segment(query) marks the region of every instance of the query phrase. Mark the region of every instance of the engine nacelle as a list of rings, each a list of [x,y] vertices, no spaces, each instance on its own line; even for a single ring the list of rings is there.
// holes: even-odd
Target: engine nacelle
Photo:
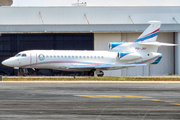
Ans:
[[[110,42],[109,44],[109,48],[110,50],[124,43],[125,42]]]
[[[137,53],[131,52],[118,52],[118,58],[121,60],[133,60],[141,58],[141,55]]]

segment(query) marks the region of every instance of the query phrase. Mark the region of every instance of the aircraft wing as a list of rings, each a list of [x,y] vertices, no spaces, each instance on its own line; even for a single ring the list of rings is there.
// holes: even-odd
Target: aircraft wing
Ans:
[[[130,67],[145,66],[149,64],[130,64],[116,65],[110,64],[108,65],[78,65],[70,66],[69,69],[118,69]]]

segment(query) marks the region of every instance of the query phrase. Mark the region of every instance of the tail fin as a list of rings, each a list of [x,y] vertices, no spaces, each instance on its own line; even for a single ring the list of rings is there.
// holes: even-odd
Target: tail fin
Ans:
[[[151,25],[140,35],[138,39],[133,42],[156,42],[157,37],[160,29],[161,23],[160,21],[149,21],[149,22]]]

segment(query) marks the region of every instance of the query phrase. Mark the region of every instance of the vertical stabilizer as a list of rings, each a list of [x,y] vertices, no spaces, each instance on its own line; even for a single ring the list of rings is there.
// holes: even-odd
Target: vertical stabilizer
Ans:
[[[149,21],[149,22],[151,25],[140,35],[138,39],[133,42],[156,42],[157,37],[160,29],[161,23],[160,21]]]

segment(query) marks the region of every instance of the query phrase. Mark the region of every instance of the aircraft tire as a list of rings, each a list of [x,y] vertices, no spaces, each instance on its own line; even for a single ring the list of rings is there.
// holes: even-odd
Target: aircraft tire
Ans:
[[[96,75],[99,77],[103,77],[104,73],[103,71],[100,71],[101,74]]]

